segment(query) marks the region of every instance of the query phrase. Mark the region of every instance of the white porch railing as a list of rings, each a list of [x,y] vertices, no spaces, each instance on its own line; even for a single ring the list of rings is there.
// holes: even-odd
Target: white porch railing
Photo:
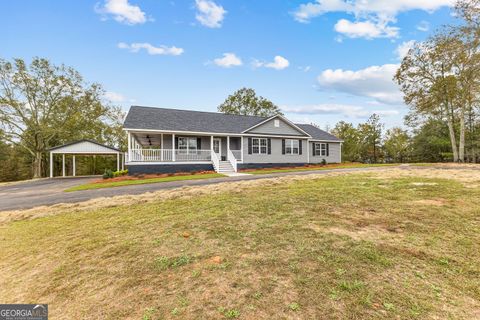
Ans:
[[[211,159],[213,164],[214,170],[218,172],[220,163],[220,160],[217,154],[212,150],[211,151]]]
[[[235,156],[232,152],[232,150],[228,150],[227,160],[228,158],[228,160],[231,164],[235,172],[237,172],[237,160]]]
[[[196,150],[196,151],[177,149],[174,150],[170,149],[131,149],[129,162],[173,162],[173,154],[175,151],[175,161],[211,161],[211,150]]]

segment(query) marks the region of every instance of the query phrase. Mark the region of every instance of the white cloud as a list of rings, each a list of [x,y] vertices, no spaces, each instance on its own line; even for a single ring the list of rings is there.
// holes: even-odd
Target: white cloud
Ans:
[[[425,32],[429,31],[430,27],[430,26],[429,22],[425,21],[422,21],[416,26],[417,30],[424,32]]]
[[[112,102],[118,103],[125,102],[127,99],[121,94],[115,92],[107,91],[106,93],[105,91],[104,97],[108,100]]]
[[[170,47],[162,45],[163,46],[156,47],[148,43],[135,43],[129,44],[122,42],[118,43],[118,48],[122,49],[126,49],[132,52],[137,53],[142,49],[146,50],[148,54],[153,55],[169,55],[176,56],[181,55],[184,51],[184,49],[180,48],[174,46]]]
[[[384,37],[398,37],[398,29],[388,24],[396,22],[396,18],[399,13],[414,10],[420,10],[432,12],[442,7],[454,5],[455,0],[352,0],[318,0],[300,5],[293,13],[295,20],[303,23],[307,23],[312,19],[326,13],[335,12],[343,12],[355,16],[355,23],[344,19],[338,21],[335,29],[339,29],[349,31],[345,33],[355,35],[362,38],[361,34],[365,34],[367,38],[375,38],[371,35],[377,33],[379,29]],[[363,29],[363,31],[355,32],[352,31],[355,26]]]
[[[111,14],[115,20],[119,22],[131,25],[138,24],[144,24],[147,20],[145,12],[143,12],[139,6],[133,5],[128,2],[128,0],[106,0],[104,6],[96,5],[95,10],[99,13],[105,15]]]
[[[254,68],[258,68],[263,67],[270,68],[278,70],[282,70],[286,68],[290,65],[289,61],[285,58],[281,56],[278,55],[274,57],[274,61],[272,62],[265,62],[257,60],[256,59],[252,61],[252,65]]]
[[[310,105],[295,107],[282,107],[282,110],[289,113],[307,115],[319,115],[336,114],[351,118],[362,118],[367,117],[374,113],[383,116],[391,116],[398,115],[399,111],[391,109],[389,110],[369,110],[361,106],[356,105],[338,104],[318,104],[316,105]]]
[[[409,40],[411,41],[406,41],[402,43],[396,48],[394,52],[396,55],[398,60],[403,60],[403,58],[407,55],[409,51],[415,44],[415,40]]]
[[[243,64],[241,59],[238,57],[233,53],[224,53],[222,58],[218,58],[213,61],[216,65],[221,67],[228,68],[235,66],[240,66]]]
[[[196,8],[198,11],[196,15],[196,19],[203,25],[210,28],[217,28],[221,27],[222,22],[227,11],[221,6],[212,1],[208,0],[195,0]]]
[[[334,70],[330,69],[323,71],[317,78],[319,85],[322,88],[373,99],[381,103],[396,104],[400,104],[403,102],[401,93],[398,86],[393,82],[393,77],[399,66],[398,64],[386,64],[379,66],[371,66],[357,71],[338,69]]]
[[[394,38],[398,37],[399,29],[398,27],[388,26],[385,22],[380,23],[376,23],[371,21],[362,21],[352,22],[348,20],[344,19],[340,19],[334,26],[335,31],[344,35],[351,38],[364,38],[368,39],[379,38]]]

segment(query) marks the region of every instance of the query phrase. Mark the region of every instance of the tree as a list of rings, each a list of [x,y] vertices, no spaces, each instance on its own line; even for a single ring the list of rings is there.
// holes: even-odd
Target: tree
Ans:
[[[409,157],[411,148],[410,137],[406,131],[398,127],[394,127],[386,131],[384,142],[384,148],[387,156],[391,161],[403,163]]]
[[[453,159],[449,137],[449,131],[447,126],[444,121],[434,118],[423,119],[419,127],[408,118],[406,123],[413,127],[414,127],[411,142],[412,161],[417,162],[433,162],[452,161]]]
[[[456,16],[461,19],[461,23],[445,27],[425,42],[416,44],[404,59],[395,77],[403,92],[405,101],[411,108],[411,112],[418,114],[425,118],[433,117],[445,122],[449,131],[449,135],[454,161],[464,162],[465,156],[466,127],[468,121],[474,120],[475,109],[478,109],[480,86],[480,0],[459,0],[455,6]],[[470,121],[470,130],[474,127]]]
[[[353,162],[361,160],[360,147],[361,147],[360,142],[361,140],[359,131],[350,123],[339,121],[335,126],[332,132],[335,136],[343,140],[342,147],[342,160],[347,161]]]
[[[101,102],[103,91],[99,84],[85,84],[80,74],[72,68],[63,65],[55,66],[45,59],[35,58],[28,67],[22,59],[16,59],[12,62],[0,59],[0,128],[4,133],[4,140],[11,144],[21,147],[29,153],[32,159],[33,177],[37,178],[42,176],[45,160],[44,156],[47,149],[60,142],[67,142],[71,137],[80,138],[87,137],[96,138],[108,136],[109,127],[104,120],[109,119],[115,122],[113,118],[119,111],[106,105]]]
[[[380,121],[380,117],[376,114],[372,114],[369,118],[366,123],[360,124],[358,129],[361,137],[361,141],[363,153],[363,159],[369,162],[377,163],[379,154],[381,147],[382,132],[384,125]]]
[[[218,107],[218,111],[226,114],[249,115],[267,117],[279,114],[282,115],[282,114],[278,106],[277,106],[270,101],[260,96],[257,96],[254,90],[249,88],[243,88],[238,90],[231,95]]]

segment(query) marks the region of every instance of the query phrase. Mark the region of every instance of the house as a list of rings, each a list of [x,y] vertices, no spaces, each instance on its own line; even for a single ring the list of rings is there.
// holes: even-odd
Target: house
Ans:
[[[279,115],[267,117],[225,114],[221,113],[136,106],[131,106],[124,122],[124,128],[128,137],[128,150],[125,163],[131,174],[148,173],[186,172],[190,171],[213,170],[220,172],[235,172],[241,169],[266,167],[293,166],[325,162],[330,163],[341,163],[341,140],[334,136],[312,125],[293,123],[283,116]]]

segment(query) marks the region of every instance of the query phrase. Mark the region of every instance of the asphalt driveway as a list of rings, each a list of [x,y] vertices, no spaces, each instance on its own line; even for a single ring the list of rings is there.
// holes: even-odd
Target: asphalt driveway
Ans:
[[[350,172],[380,170],[388,170],[395,167],[381,167],[359,168],[340,169],[279,173],[260,175],[248,175],[200,180],[190,180],[127,186],[111,188],[99,189],[71,192],[64,192],[67,188],[86,183],[97,178],[64,178],[44,179],[33,181],[0,186],[0,211],[26,209],[44,205],[52,205],[60,203],[72,203],[85,201],[96,198],[103,197],[110,197],[120,195],[132,195],[161,190],[170,189],[186,186],[196,186],[245,180],[254,180],[275,177],[294,175],[325,174],[332,172]]]

